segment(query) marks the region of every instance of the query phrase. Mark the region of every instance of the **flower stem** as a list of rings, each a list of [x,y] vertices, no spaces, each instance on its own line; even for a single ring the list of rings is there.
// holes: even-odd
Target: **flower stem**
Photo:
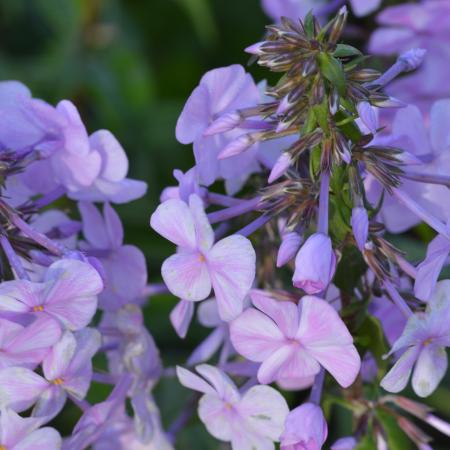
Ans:
[[[28,274],[25,270],[19,258],[11,245],[10,241],[8,239],[5,235],[0,235],[0,244],[3,249],[6,256],[11,266],[15,273],[16,277],[23,280],[29,280]]]
[[[321,176],[320,194],[319,201],[318,223],[317,227],[319,232],[328,235],[328,228],[329,206],[329,196],[330,176],[329,172],[324,172]]]
[[[262,215],[243,228],[235,233],[246,237],[250,235],[270,221],[272,217],[268,214],[264,214],[266,215]]]
[[[322,393],[324,382],[325,376],[325,372],[324,368],[321,368],[319,372],[316,376],[311,391],[309,401],[314,404],[319,405],[321,400]]]
[[[409,306],[391,282],[385,279],[384,283],[384,287],[395,304],[400,310],[406,318],[412,317],[413,313]]]
[[[261,203],[261,197],[257,197],[250,200],[244,201],[237,205],[215,212],[208,214],[208,218],[211,224],[218,223],[258,209]]]

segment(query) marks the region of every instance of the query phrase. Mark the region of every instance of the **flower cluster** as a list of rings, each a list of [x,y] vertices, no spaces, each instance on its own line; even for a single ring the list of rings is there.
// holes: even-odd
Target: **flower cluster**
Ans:
[[[275,84],[257,83],[239,64],[206,72],[188,100],[177,122],[176,137],[182,144],[193,144],[195,166],[185,173],[175,170],[177,185],[166,188],[149,225],[178,248],[162,265],[162,276],[169,291],[180,300],[170,315],[173,326],[182,339],[187,335],[195,310],[200,324],[214,330],[193,352],[183,367],[176,367],[180,384],[201,394],[197,413],[211,435],[230,444],[233,450],[273,449],[278,441],[282,450],[319,450],[328,438],[326,416],[336,403],[353,413],[353,436],[343,436],[330,447],[334,450],[360,448],[397,448],[391,429],[399,426],[419,449],[430,449],[430,438],[410,416],[417,418],[450,436],[450,426],[431,414],[427,406],[397,394],[405,389],[412,373],[412,389],[422,398],[436,391],[447,370],[446,346],[450,346],[450,286],[448,281],[437,281],[450,253],[449,203],[450,101],[438,100],[425,120],[421,113],[423,91],[413,88],[405,97],[403,84],[440,89],[445,83],[418,81],[419,77],[446,76],[446,72],[429,65],[449,62],[433,52],[431,41],[446,33],[446,2],[431,1],[389,8],[379,15],[380,23],[393,28],[377,30],[372,39],[370,48],[402,52],[395,63],[384,73],[372,69],[359,49],[341,42],[348,15],[345,5],[327,23],[327,17],[345,2],[264,1],[263,8],[277,23],[268,26],[263,40],[246,48],[252,61],[281,76]],[[412,264],[392,242],[389,233],[401,233],[424,221],[436,234],[423,261]],[[381,6],[381,1],[350,1],[355,16],[370,14]],[[295,404],[289,391],[309,391],[296,397]],[[396,81],[397,76],[417,70],[414,74]]]
[[[142,306],[146,298],[161,287],[148,285],[145,257],[138,248],[123,243],[124,232],[120,219],[110,203],[125,203],[140,197],[146,192],[146,183],[127,178],[128,160],[124,150],[110,131],[100,129],[89,136],[76,108],[70,101],[64,100],[55,107],[39,99],[35,99],[23,84],[13,81],[0,82],[0,158],[1,186],[0,209],[0,350],[0,449],[82,450],[88,448],[171,448],[170,441],[162,430],[158,411],[152,396],[152,388],[161,374],[161,361],[153,339],[143,324]],[[69,401],[81,410],[81,417],[70,435],[62,437],[57,430],[48,425],[65,407]],[[103,403],[90,404],[86,397],[93,382],[115,387]],[[132,417],[127,406],[131,402]],[[116,447],[109,446],[112,438]],[[96,203],[104,205],[100,211]]]

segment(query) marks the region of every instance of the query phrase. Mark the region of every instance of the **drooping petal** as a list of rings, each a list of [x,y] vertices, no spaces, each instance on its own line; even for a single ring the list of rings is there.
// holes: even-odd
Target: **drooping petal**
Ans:
[[[284,424],[289,411],[287,404],[283,396],[276,390],[268,386],[254,386],[245,393],[238,407],[239,411],[246,421],[252,431],[269,438],[274,441],[278,441],[283,430]]]
[[[226,330],[222,327],[218,327],[197,346],[190,356],[187,362],[188,365],[193,365],[208,361],[215,353],[223,342],[226,337]]]
[[[109,203],[104,204],[103,212],[105,223],[106,230],[108,237],[110,243],[112,248],[119,248],[123,243],[124,232],[122,224],[119,216],[115,210],[111,207]]]
[[[194,308],[194,304],[190,301],[184,300],[180,300],[170,314],[170,320],[176,332],[180,338],[185,338],[186,335],[193,316]]]
[[[11,367],[0,370],[0,407],[9,407],[18,412],[28,409],[48,387],[48,382],[43,378],[29,369],[15,367]]]
[[[65,404],[67,399],[67,395],[65,391],[61,385],[51,384],[39,397],[36,403],[33,408],[32,415],[36,417],[44,418],[46,422],[50,421],[60,413],[63,408]]]
[[[236,319],[230,324],[230,336],[232,344],[239,353],[249,359],[256,362],[261,362],[269,357],[283,345],[285,337],[274,321],[264,314],[256,309],[250,308],[245,311]]]
[[[445,375],[448,365],[447,354],[445,348],[435,345],[429,345],[422,348],[415,366],[412,378],[412,386],[416,394],[421,397],[427,397],[433,393]]]
[[[201,253],[197,252],[187,252],[183,253],[178,253],[165,260],[162,266],[161,271],[163,279],[169,290],[175,295],[180,298],[191,301],[199,301],[207,298],[211,291],[211,280],[209,271],[205,259]]]
[[[237,317],[241,312],[243,308],[243,301],[251,287],[254,280],[255,274],[256,255],[251,243],[247,238],[239,235],[234,235],[223,239],[215,244],[207,256],[211,279],[217,301],[219,312],[222,320],[229,321]]]
[[[413,366],[420,353],[420,348],[416,347],[411,347],[403,353],[403,354],[381,381],[380,384],[386,391],[396,393],[402,391],[406,386],[412,371]]]
[[[187,388],[201,392],[205,394],[209,394],[213,396],[217,396],[216,392],[211,385],[206,382],[200,377],[192,372],[177,365],[176,370],[178,379],[181,384]]]
[[[83,229],[83,234],[85,238],[94,248],[107,249],[110,247],[110,243],[108,239],[108,235],[106,232],[106,227],[104,219],[99,211],[94,204],[87,202],[79,202],[78,207],[82,219]]]
[[[151,217],[150,222],[151,227],[162,236],[178,246],[196,250],[196,237],[194,221],[190,208],[184,201],[177,199],[172,199],[161,203]]]

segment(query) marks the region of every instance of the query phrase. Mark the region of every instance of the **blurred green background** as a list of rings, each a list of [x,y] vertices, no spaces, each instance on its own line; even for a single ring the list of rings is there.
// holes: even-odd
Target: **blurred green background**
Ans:
[[[175,167],[185,170],[194,164],[191,149],[176,142],[174,132],[176,121],[185,101],[205,71],[221,66],[237,63],[245,65],[248,60],[242,49],[259,39],[267,21],[257,0],[0,0],[0,79],[18,79],[30,87],[35,96],[54,103],[64,98],[72,100],[78,107],[90,133],[103,127],[112,130],[129,155],[131,176],[147,181],[149,188],[146,198],[118,208],[125,225],[127,242],[140,246],[147,258],[150,279],[158,282],[160,262],[173,251],[171,247],[148,228],[149,216],[158,203],[160,192],[166,186],[173,183],[172,172]],[[176,300],[169,296],[154,298],[146,310],[146,320],[157,342],[166,365],[183,362],[191,349],[209,332],[194,326],[186,341],[178,340],[167,317]],[[173,381],[163,381],[155,390],[166,427],[175,418],[188,394]],[[201,424],[191,422],[177,444],[177,449],[219,449],[221,445],[208,436]],[[397,244],[413,252],[413,259],[424,255],[424,243],[431,238],[427,230],[417,229],[408,237],[397,240]],[[443,386],[429,401],[450,416],[450,391]],[[69,432],[78,412],[70,409],[58,421],[58,426]],[[350,433],[350,424],[344,415],[334,414],[334,421],[340,425],[340,433]],[[357,32],[358,38],[363,38],[374,25],[373,19],[365,19]],[[106,393],[105,387],[97,385],[90,393],[90,401],[100,401]],[[268,75],[255,65],[249,69],[258,81]],[[448,447],[440,436],[443,449]],[[298,403],[298,399],[292,399],[294,405]]]

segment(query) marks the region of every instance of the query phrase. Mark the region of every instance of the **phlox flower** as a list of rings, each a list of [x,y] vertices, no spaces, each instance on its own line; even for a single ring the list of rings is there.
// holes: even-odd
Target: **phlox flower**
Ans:
[[[194,153],[198,172],[201,183],[211,185],[216,179],[221,178],[227,180],[244,178],[250,173],[258,169],[256,161],[256,147],[247,151],[240,155],[222,160],[217,159],[220,151],[231,141],[244,134],[245,130],[233,130],[220,135],[210,136],[203,135],[210,124],[218,118],[228,113],[233,113],[238,109],[256,106],[259,101],[259,91],[250,74],[246,73],[243,67],[239,65],[232,66],[215,69],[206,73],[187,101],[177,123],[176,132],[177,140],[184,144],[193,143]]]
[[[0,369],[15,366],[26,367],[32,369],[42,361],[51,348],[59,339],[61,335],[61,328],[57,321],[49,317],[40,317],[30,324],[26,326],[4,319],[0,319]]]
[[[115,203],[126,203],[141,197],[145,194],[147,187],[146,183],[142,181],[126,178],[129,166],[128,159],[124,150],[121,145],[111,132],[107,130],[99,130],[89,136],[89,142],[90,148],[98,152],[101,158],[101,166],[99,174],[90,186],[79,189],[69,195],[72,199],[95,202],[100,202],[109,201]]]
[[[450,346],[450,331],[448,326],[450,319],[450,299],[449,286],[450,282],[446,280],[437,284],[436,290],[430,299],[425,312],[414,314],[408,321],[403,333],[393,346],[389,355],[402,350],[403,353],[381,382],[381,386],[388,391],[396,393],[401,391],[405,388],[412,373],[412,386],[416,394],[421,397],[425,397],[433,393],[446,373],[448,362],[445,348]]]
[[[337,312],[325,301],[316,297],[306,296],[301,299],[298,306],[291,302],[275,300],[265,295],[251,296],[255,308],[249,308],[231,323],[230,330],[231,341],[238,352],[249,360],[262,363],[258,371],[258,380],[262,383],[267,384],[279,379],[294,378],[305,378],[318,374],[321,365],[330,372],[341,386],[348,387],[353,383],[360,370],[361,361],[357,351],[353,344],[353,339]]]
[[[429,123],[427,126],[423,116],[417,107],[409,106],[398,110],[393,120],[391,132],[387,135],[377,138],[376,143],[402,149],[410,154],[402,168],[406,171],[430,175],[443,175],[448,176],[450,172],[450,155],[448,151],[450,143],[450,131],[448,125],[450,118],[450,100],[440,100],[433,104],[430,111]],[[448,188],[441,185],[417,182],[403,179],[399,189],[407,194],[432,215],[444,222],[450,217],[450,203],[448,199]],[[390,232],[399,233],[404,231],[420,222],[420,218],[403,205],[393,196],[386,193],[379,217]],[[381,185],[370,176],[366,176],[365,183],[368,199],[376,205],[381,195]]]
[[[25,280],[6,281],[0,284],[0,316],[29,314],[50,316],[56,319],[65,327],[71,330],[78,330],[88,325],[97,309],[97,296],[103,288],[103,282],[97,271],[89,264],[81,261],[70,259],[62,259],[52,264],[45,272],[41,282],[33,282]]]
[[[222,319],[228,321],[239,315],[243,307],[243,301],[253,282],[255,275],[255,262],[256,256],[250,241],[241,235],[232,235],[214,243],[214,232],[205,213],[201,199],[195,195],[191,195],[189,199],[189,205],[180,200],[174,199],[162,203],[152,215],[150,223],[154,230],[178,246],[178,252],[164,261],[162,268],[162,276],[169,290],[175,295],[185,300],[198,301],[206,299],[213,288],[217,301],[219,313]]]
[[[106,310],[116,310],[125,304],[133,301],[140,297],[147,282],[147,269],[144,255],[137,247],[123,244],[124,232],[120,218],[113,208],[106,202],[103,207],[103,216],[93,203],[79,202],[79,209],[82,219],[82,228],[85,241],[80,243],[80,248],[88,254],[99,259],[106,273],[105,290],[99,295],[100,307]]]
[[[204,394],[200,400],[198,414],[210,434],[221,441],[230,442],[233,450],[244,450],[255,447],[259,450],[275,450],[274,441],[278,441],[283,430],[284,422],[289,411],[286,402],[280,393],[271,387],[258,385],[241,394],[228,376],[218,369],[209,365],[203,364],[196,367],[197,371],[203,378],[181,367],[177,367],[177,373],[179,380],[184,386]]]
[[[285,424],[285,428],[280,438],[281,444],[281,450],[320,450],[326,440],[328,432],[328,428],[322,411],[320,407],[312,403],[305,403],[291,411],[287,417]]]
[[[39,428],[43,423],[43,419],[29,417],[24,419],[10,409],[2,409],[0,415],[0,448],[7,450],[34,450],[38,449],[53,450],[61,450],[62,440],[60,435],[54,428],[48,427]]]
[[[0,370],[0,405],[9,407],[17,411],[23,411],[36,403],[33,413],[35,416],[51,418],[58,414],[64,405],[68,395],[79,400],[84,398],[89,388],[92,375],[92,366],[91,359],[100,346],[100,335],[95,329],[85,328],[74,335],[69,331],[65,332],[59,342],[55,344],[42,363],[44,378],[27,368],[12,367]]]

